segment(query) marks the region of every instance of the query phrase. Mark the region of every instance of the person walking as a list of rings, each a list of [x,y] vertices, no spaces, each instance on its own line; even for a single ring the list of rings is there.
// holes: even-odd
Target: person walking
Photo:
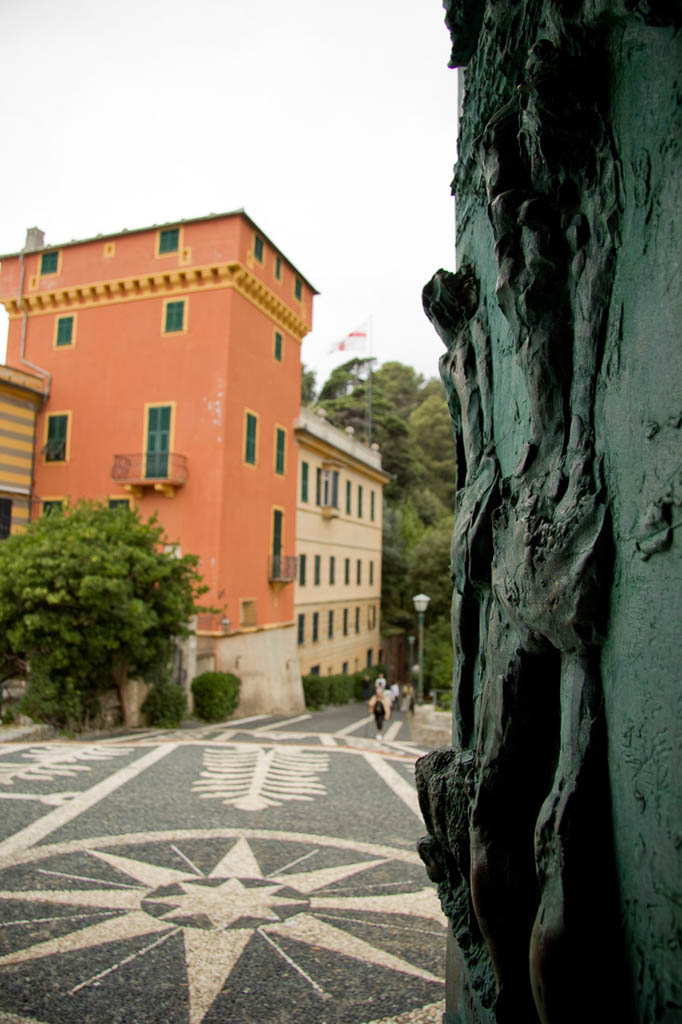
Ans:
[[[386,679],[381,671],[377,676],[375,682],[375,688],[378,693],[382,693],[386,691],[387,683]]]
[[[374,716],[376,728],[376,739],[380,742],[382,741],[384,721],[390,717],[390,701],[385,695],[385,690],[378,690],[369,701],[369,712]]]

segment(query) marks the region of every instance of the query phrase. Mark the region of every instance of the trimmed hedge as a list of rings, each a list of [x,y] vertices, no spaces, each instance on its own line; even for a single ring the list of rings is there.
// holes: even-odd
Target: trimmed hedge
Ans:
[[[240,679],[231,673],[213,672],[205,672],[195,678],[191,685],[194,701],[195,714],[204,721],[211,722],[223,721],[233,714],[238,704],[240,689]]]
[[[317,675],[307,675],[302,677],[302,681],[306,706],[310,710],[317,710],[330,705],[341,705],[351,702],[358,702],[363,700],[363,680],[366,675],[370,677],[371,688],[373,693],[375,679],[380,672],[385,672],[385,667],[381,665],[376,665],[361,671],[349,674],[336,674],[324,677]]]
[[[184,691],[178,686],[166,682],[155,684],[146,697],[141,709],[146,716],[150,725],[163,728],[175,728],[179,726],[185,715],[187,707]]]

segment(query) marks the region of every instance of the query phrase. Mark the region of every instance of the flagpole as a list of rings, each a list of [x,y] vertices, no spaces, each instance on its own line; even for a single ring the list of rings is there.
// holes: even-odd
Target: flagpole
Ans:
[[[373,426],[372,413],[372,348],[372,317],[370,316],[368,320],[369,367],[368,390],[368,405],[367,416],[368,422],[367,427],[368,443],[371,447]]]

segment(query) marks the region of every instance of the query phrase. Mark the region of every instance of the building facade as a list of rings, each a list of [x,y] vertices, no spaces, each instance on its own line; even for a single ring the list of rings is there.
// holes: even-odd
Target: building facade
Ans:
[[[30,519],[32,494],[32,478],[36,416],[44,400],[46,382],[34,374],[0,365],[0,539],[23,530]]]
[[[156,512],[170,542],[178,542],[182,553],[197,553],[208,592],[203,601],[219,611],[199,618],[195,652],[199,665],[234,672],[242,679],[242,711],[299,709],[302,705],[293,604],[295,565],[296,455],[293,429],[300,402],[300,341],[311,328],[314,288],[243,211],[46,247],[38,231],[30,230],[24,251],[1,258],[0,298],[9,314],[7,364],[11,369],[43,373],[47,400],[37,415],[32,490],[40,509],[80,497],[130,503],[146,518]]]
[[[326,675],[357,671],[382,660],[380,625],[383,486],[390,478],[382,471],[380,453],[375,446],[369,448],[351,435],[330,425],[319,414],[303,408],[296,422],[295,433],[299,455],[296,535],[297,577],[294,595],[298,651],[301,673]]]

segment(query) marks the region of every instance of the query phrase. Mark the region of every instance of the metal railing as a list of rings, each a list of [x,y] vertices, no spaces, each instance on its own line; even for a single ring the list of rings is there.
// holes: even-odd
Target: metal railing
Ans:
[[[297,558],[294,556],[272,555],[269,560],[269,582],[294,582],[296,578],[297,566]]]
[[[186,482],[188,475],[187,458],[183,455],[171,452],[157,452],[137,454],[114,454],[114,461],[111,473],[112,479],[126,483],[135,483],[139,484],[147,482],[164,481],[179,484]]]

